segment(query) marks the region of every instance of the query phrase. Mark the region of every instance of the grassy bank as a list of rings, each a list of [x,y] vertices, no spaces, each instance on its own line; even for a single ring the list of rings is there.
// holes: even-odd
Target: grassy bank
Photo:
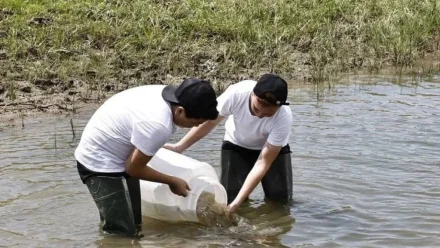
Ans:
[[[7,94],[7,99],[13,99],[16,82],[27,82],[27,86],[20,86],[22,92],[32,92],[34,87],[39,90],[58,92],[71,90],[70,95],[78,94],[74,89],[83,87],[82,97],[86,98],[89,91],[97,90],[108,91],[117,90],[139,84],[165,82],[187,76],[205,77],[221,83],[257,76],[262,72],[274,70],[288,78],[313,81],[318,81],[333,73],[358,68],[376,69],[386,65],[411,66],[418,59],[429,53],[440,50],[440,5],[437,0],[378,0],[365,1],[343,0],[231,0],[217,1],[195,0],[124,0],[95,1],[91,0],[0,0],[0,75],[3,86],[0,85],[0,94]]]

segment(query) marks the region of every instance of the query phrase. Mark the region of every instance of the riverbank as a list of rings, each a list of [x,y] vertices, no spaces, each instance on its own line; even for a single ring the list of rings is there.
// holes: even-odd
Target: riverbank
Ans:
[[[358,2],[345,0],[333,1],[296,1],[280,0],[276,1],[258,0],[209,2],[200,0],[172,1],[167,0],[127,1],[40,1],[32,4],[17,0],[0,0],[0,113],[2,119],[45,112],[54,113],[71,113],[85,104],[98,103],[119,91],[139,85],[157,83],[164,84],[177,83],[186,77],[198,77],[210,79],[220,93],[226,86],[242,79],[256,78],[264,72],[275,71],[290,81],[309,83],[318,83],[341,74],[353,71],[376,71],[389,66],[405,68],[416,73],[430,73],[440,67],[435,62],[433,66],[415,66],[421,60],[437,61],[440,44],[440,8],[436,0],[428,1],[393,0]]]

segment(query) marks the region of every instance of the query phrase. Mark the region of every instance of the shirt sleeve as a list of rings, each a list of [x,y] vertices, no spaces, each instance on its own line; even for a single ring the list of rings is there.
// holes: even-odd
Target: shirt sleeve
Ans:
[[[153,156],[169,139],[172,133],[172,131],[162,124],[152,121],[144,122],[139,122],[134,124],[131,139],[131,143],[139,150],[146,155]]]
[[[218,109],[220,115],[226,117],[233,114],[234,99],[233,94],[234,96],[234,85],[232,85],[228,87],[225,92],[222,93],[217,99],[218,104],[217,107],[217,111]]]
[[[277,120],[276,121],[268,137],[267,142],[275,146],[283,146],[287,145],[289,140],[293,119],[292,114],[290,108],[289,109],[289,110]]]

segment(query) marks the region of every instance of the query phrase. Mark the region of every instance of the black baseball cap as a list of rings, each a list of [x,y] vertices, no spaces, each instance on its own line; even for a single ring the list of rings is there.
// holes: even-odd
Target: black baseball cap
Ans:
[[[178,105],[182,106],[190,117],[195,118],[214,120],[218,117],[217,103],[215,90],[212,87],[209,82],[204,80],[193,78],[188,78],[183,81],[178,87],[173,85],[169,85],[164,88],[162,92],[162,96],[165,100]]]
[[[289,105],[287,101],[288,89],[286,81],[277,75],[273,74],[265,74],[261,76],[253,90],[254,94],[258,97],[268,102],[278,106],[285,105]],[[270,93],[274,97],[267,97],[266,93]]]

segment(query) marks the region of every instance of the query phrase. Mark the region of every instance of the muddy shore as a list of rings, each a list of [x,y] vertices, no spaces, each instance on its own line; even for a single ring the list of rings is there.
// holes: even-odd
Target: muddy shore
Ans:
[[[30,82],[23,80],[10,81],[8,78],[0,78],[0,127],[7,127],[20,126],[24,118],[31,118],[47,114],[52,115],[72,115],[85,108],[97,107],[110,97],[115,94],[126,89],[142,85],[151,84],[176,84],[181,82],[186,76],[175,76],[168,75],[161,77],[153,77],[149,80],[145,78],[141,80],[128,80],[124,82],[119,82],[112,80],[102,84],[91,85],[78,79],[72,79],[66,82],[56,78],[36,79]],[[425,60],[417,62],[414,67],[397,68],[393,67],[386,67],[380,70],[390,74],[402,73],[409,75],[418,75],[418,78],[431,74],[436,74],[440,73],[440,57],[438,52],[425,57]],[[294,85],[320,84],[312,81],[306,55],[303,56],[297,55],[295,62],[297,66],[288,74],[280,74]],[[259,75],[268,71],[247,71],[240,75],[231,75],[217,80],[217,75],[212,78],[203,76],[210,81],[219,94],[229,85],[245,79],[257,79]],[[380,72],[363,71],[358,69],[355,71],[336,74],[331,80],[336,81],[350,74],[357,73],[363,74],[368,73],[376,74]],[[214,73],[207,71],[198,71],[193,75],[215,75]]]
[[[3,125],[17,125],[17,121],[25,117],[30,117],[43,114],[70,114],[79,111],[83,108],[92,105],[99,105],[111,96],[126,89],[142,85],[153,84],[177,84],[187,77],[199,77],[209,80],[219,95],[229,85],[245,79],[256,79],[264,73],[270,72],[270,69],[257,71],[249,70],[244,71],[240,74],[230,75],[219,75],[219,72],[214,68],[206,66],[201,66],[198,70],[194,70],[193,75],[166,75],[162,76],[149,72],[143,72],[143,68],[134,69],[134,74],[139,74],[142,72],[143,76],[139,78],[134,77],[123,80],[109,77],[105,82],[98,84],[92,84],[81,79],[72,78],[66,81],[61,80],[54,75],[52,77],[38,78],[31,81],[22,80],[20,75],[16,75],[16,79],[10,77],[0,77],[0,121]],[[292,55],[296,65],[289,74],[281,74],[286,80],[297,83],[306,84],[312,83],[306,54],[298,54]],[[209,64],[210,60],[206,60],[203,64]],[[150,78],[147,76],[153,74]]]

